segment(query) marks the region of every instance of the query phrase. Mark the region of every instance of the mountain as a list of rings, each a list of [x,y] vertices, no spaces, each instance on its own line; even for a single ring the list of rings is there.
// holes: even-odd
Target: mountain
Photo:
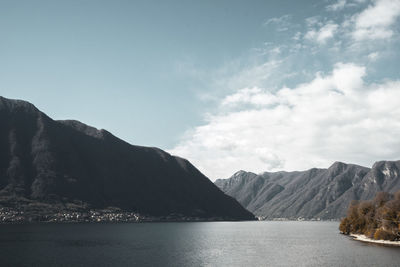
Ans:
[[[372,169],[356,165],[337,162],[327,169],[320,169],[314,168],[306,171],[288,172],[267,172],[260,174],[242,171],[237,172],[230,179],[219,179],[214,183],[225,193],[235,198],[246,208],[258,216],[268,219],[281,218],[294,219],[302,217],[308,219],[338,219],[344,217],[351,200],[364,200],[373,198],[377,192],[382,191],[393,193],[400,189],[400,161],[382,161],[374,164]]]
[[[0,97],[0,208],[5,207],[24,210],[42,205],[50,208],[79,206],[80,209],[100,209],[110,207],[115,207],[124,211],[130,211],[153,216],[165,216],[171,214],[200,218],[214,218],[234,220],[251,220],[255,217],[240,205],[237,201],[221,192],[216,186],[187,160],[173,156],[157,148],[130,145],[105,130],[99,130],[74,120],[55,121],[28,102]]]

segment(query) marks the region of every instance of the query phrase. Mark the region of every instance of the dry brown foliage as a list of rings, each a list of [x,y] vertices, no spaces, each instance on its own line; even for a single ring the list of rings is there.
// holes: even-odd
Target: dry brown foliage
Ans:
[[[343,234],[363,234],[371,238],[377,239],[394,240],[400,240],[400,190],[393,195],[386,192],[378,192],[373,200],[369,201],[360,201],[362,202],[353,201],[350,205],[346,217],[342,219],[340,224],[339,229]]]

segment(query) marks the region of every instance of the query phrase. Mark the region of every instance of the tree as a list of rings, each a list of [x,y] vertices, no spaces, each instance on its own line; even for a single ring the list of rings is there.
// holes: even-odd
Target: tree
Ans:
[[[400,240],[400,190],[393,195],[386,192],[378,192],[372,201],[360,201],[362,202],[353,201],[350,205],[347,212],[347,217],[342,219],[340,224],[339,229],[343,234],[363,234],[375,239],[396,240]]]

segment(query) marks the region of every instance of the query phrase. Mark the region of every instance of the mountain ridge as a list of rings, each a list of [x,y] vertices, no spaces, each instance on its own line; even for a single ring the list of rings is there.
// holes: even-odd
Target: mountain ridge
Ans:
[[[362,200],[371,199],[379,191],[395,192],[400,189],[400,161],[378,161],[370,168],[337,161],[328,168],[313,168],[304,171],[284,172],[266,172],[258,174],[241,171],[237,172],[231,177],[227,179],[219,179],[215,181],[216,185],[227,194],[235,198],[245,207],[258,216],[267,219],[275,219],[279,218],[292,219],[302,218],[309,219],[339,219],[345,216],[348,206],[352,200]]]
[[[255,217],[240,205],[237,201],[221,192],[216,186],[187,160],[172,155],[158,148],[131,145],[105,130],[100,130],[75,120],[53,120],[29,102],[0,97],[0,169],[0,206],[12,206],[17,209],[25,199],[31,202],[56,203],[82,203],[93,208],[117,207],[123,210],[158,216],[173,214],[203,218],[217,217],[235,220],[251,220]],[[30,208],[25,205],[24,209]]]

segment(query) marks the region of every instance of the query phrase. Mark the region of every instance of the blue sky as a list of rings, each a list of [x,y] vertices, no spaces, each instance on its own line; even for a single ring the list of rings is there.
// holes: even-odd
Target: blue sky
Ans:
[[[336,160],[368,165],[383,159],[400,159],[400,112],[397,102],[400,96],[400,73],[399,32],[400,0],[264,1],[0,1],[0,94],[5,97],[29,100],[54,119],[76,119],[99,128],[104,128],[132,144],[156,146],[189,159],[202,171],[212,179],[228,177],[239,169],[257,172],[283,170],[298,170],[313,167],[327,167]]]
[[[287,12],[287,7],[296,10],[289,2],[279,1],[268,3],[260,1],[247,4],[242,1],[157,1],[0,1],[0,29],[1,33],[0,52],[0,91],[3,96],[28,100],[56,119],[75,118],[98,127],[108,129],[131,143],[169,148],[174,145],[185,130],[200,123],[202,119],[202,113],[210,104],[201,100],[197,95],[216,90],[205,82],[181,72],[185,65],[212,72],[265,42],[267,33],[261,24],[269,18]]]

